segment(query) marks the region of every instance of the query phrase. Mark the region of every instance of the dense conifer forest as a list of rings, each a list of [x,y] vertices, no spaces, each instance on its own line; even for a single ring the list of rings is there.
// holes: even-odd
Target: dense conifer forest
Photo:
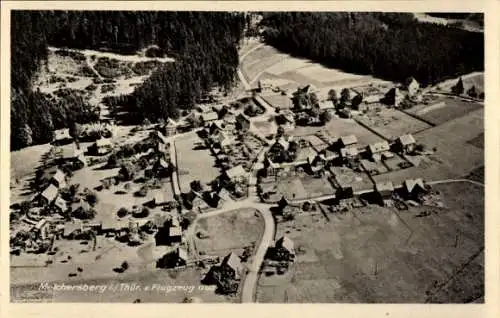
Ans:
[[[280,50],[294,55],[306,57],[332,67],[355,73],[369,74],[389,80],[400,81],[412,76],[424,84],[433,84],[448,78],[473,71],[484,70],[484,39],[482,33],[469,32],[457,28],[434,24],[417,22],[411,13],[355,13],[287,12],[285,13],[265,13],[261,25],[265,27],[265,40]]]
[[[161,51],[177,61],[162,66],[141,86],[137,88],[131,99],[130,110],[137,111],[138,116],[156,119],[167,116],[176,116],[179,109],[189,109],[195,101],[216,86],[229,89],[235,81],[238,62],[237,46],[243,34],[245,19],[241,13],[205,12],[145,12],[53,11],[13,11],[11,19],[11,46],[12,50],[11,89],[11,149],[15,150],[28,145],[48,142],[52,138],[51,133],[53,129],[63,128],[76,121],[82,123],[95,120],[96,115],[76,95],[57,103],[33,88],[32,84],[33,76],[47,60],[49,46],[77,48],[106,49],[125,54],[132,53],[148,45],[157,44]]]

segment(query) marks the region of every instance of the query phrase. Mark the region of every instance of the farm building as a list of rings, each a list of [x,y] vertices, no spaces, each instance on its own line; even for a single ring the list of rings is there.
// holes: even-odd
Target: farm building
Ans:
[[[295,129],[295,121],[293,112],[289,111],[282,111],[284,112],[275,117],[277,124],[282,126],[283,127],[285,131],[289,131]]]
[[[209,124],[217,120],[218,120],[218,115],[216,112],[210,111],[211,112],[202,113],[201,115],[201,119],[204,125]]]
[[[331,100],[324,100],[326,101],[321,101],[317,106],[319,111],[332,111],[335,109],[335,105],[333,101]]]
[[[273,84],[272,80],[267,79],[263,79],[258,81],[258,91],[263,93],[270,92],[271,92],[273,88]]]
[[[249,129],[250,125],[250,121],[247,117],[242,114],[238,114],[240,115],[236,116],[236,129],[244,131],[246,131]]]
[[[58,188],[52,184],[50,184],[44,191],[39,194],[36,198],[41,205],[43,206],[47,206],[51,204],[56,198],[58,194]]]
[[[285,260],[287,261],[292,260],[295,256],[294,244],[292,240],[287,236],[282,237],[276,241],[275,248],[276,257],[280,260]]]
[[[182,228],[179,226],[173,226],[169,227],[169,240],[171,243],[175,243],[182,242]]]
[[[174,119],[168,118],[165,127],[165,132],[166,136],[172,136],[176,134],[177,132],[178,123],[173,120]]]
[[[412,96],[416,95],[419,89],[420,89],[420,85],[416,79],[412,77],[411,77],[407,79],[404,84],[405,89],[408,91],[408,96],[412,97]]]
[[[355,135],[346,135],[348,136],[343,136],[338,139],[338,142],[339,148],[343,148],[347,147],[354,146],[356,145],[358,141]]]
[[[404,195],[408,198],[418,198],[418,195],[427,191],[424,182],[421,178],[416,178],[418,179],[408,179],[404,181],[403,186]]]
[[[188,261],[188,256],[187,251],[182,248],[179,247],[174,250],[169,252],[159,259],[157,261],[157,267],[162,268],[172,268],[186,265]]]
[[[395,88],[391,88],[386,94],[384,98],[385,103],[388,105],[398,107],[405,97],[404,96],[400,91],[398,88],[394,87]]]
[[[241,180],[245,178],[248,174],[241,164],[228,170],[224,171],[222,175],[221,176],[221,180],[223,183],[228,182],[233,182],[233,183]]]
[[[317,154],[315,155],[311,155],[307,158],[308,168],[310,169],[311,173],[315,174],[318,173],[323,170],[326,164],[326,160],[323,154]]]
[[[62,188],[66,187],[67,183],[66,182],[66,176],[63,171],[62,171],[59,169],[57,169],[55,173],[52,177],[50,181],[54,185],[58,188]]]
[[[210,125],[209,129],[209,133],[212,134],[213,134],[217,132],[227,132],[229,129],[224,120],[216,120]]]
[[[382,160],[383,156],[387,157],[392,155],[392,153],[390,153],[390,147],[388,142],[386,141],[381,141],[368,145],[367,149],[368,153],[368,154],[374,161],[378,161]]]
[[[96,141],[93,145],[89,147],[89,151],[96,155],[103,155],[109,153],[112,149],[112,144],[111,139],[107,138],[103,138],[96,140]]]
[[[64,129],[55,130],[54,132],[54,136],[53,137],[52,144],[57,145],[62,145],[67,144],[73,141],[73,137],[70,135],[68,127]]]
[[[375,190],[378,195],[383,199],[387,199],[391,197],[394,191],[394,187],[392,182],[391,181],[388,181],[384,182],[377,182],[375,185]]]
[[[274,163],[271,159],[267,158],[264,165],[266,170],[266,175],[269,176],[274,176],[278,175],[278,174],[281,169],[281,167],[278,163]]]
[[[220,268],[221,276],[225,278],[236,279],[240,279],[241,261],[239,257],[236,253],[232,252],[226,256],[223,260],[220,266]]]
[[[61,214],[65,213],[68,209],[67,202],[63,199],[61,197],[57,197],[54,202],[53,205],[53,212],[59,213]]]
[[[341,148],[340,153],[341,158],[345,160],[354,159],[358,157],[359,153],[359,152],[358,148],[354,147],[348,147],[346,148]]]
[[[126,181],[131,180],[133,179],[137,171],[135,166],[130,162],[124,162],[121,166],[118,172],[118,174],[122,179]]]
[[[209,207],[208,205],[203,199],[201,194],[193,190],[191,190],[191,191],[185,194],[184,197],[184,201],[188,208],[191,207],[191,209],[203,210]]]
[[[399,151],[408,154],[414,152],[416,146],[416,142],[414,138],[411,134],[406,134],[397,138],[396,142],[396,146],[398,150]]]

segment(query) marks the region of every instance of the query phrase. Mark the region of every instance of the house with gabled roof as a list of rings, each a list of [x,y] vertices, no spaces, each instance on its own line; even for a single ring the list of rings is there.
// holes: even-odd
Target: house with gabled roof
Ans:
[[[90,151],[97,155],[103,155],[109,153],[112,149],[112,143],[110,138],[101,138],[97,140],[96,140],[94,144],[88,148]]]
[[[407,78],[404,84],[405,89],[408,91],[408,94],[410,97],[416,95],[416,94],[420,88],[420,84],[418,82],[414,77]]]
[[[64,213],[68,210],[68,206],[66,201],[59,196],[55,199],[55,200],[53,204],[54,212],[59,213]]]
[[[244,131],[247,131],[250,127],[250,121],[245,115],[241,114],[240,114],[236,116],[236,129]]]
[[[390,146],[388,142],[386,140],[378,142],[368,145],[367,150],[370,157],[375,161],[380,161],[385,153],[390,151]]]
[[[315,174],[323,170],[326,164],[326,159],[324,155],[322,154],[312,154],[307,157],[307,159],[308,167],[313,174]]]
[[[50,205],[56,198],[58,194],[58,188],[52,184],[50,184],[44,191],[40,193],[37,197],[38,200],[41,205],[46,206]]]
[[[339,148],[343,148],[356,145],[358,141],[356,136],[352,134],[350,135],[343,136],[338,139],[338,142]]]
[[[63,129],[55,130],[53,134],[53,137],[52,144],[57,145],[61,145],[69,143],[73,141],[73,137],[70,135],[68,127]]]
[[[213,111],[208,111],[210,112],[202,113],[201,115],[201,119],[204,125],[209,124],[217,120],[218,120],[218,115],[217,113]]]
[[[406,197],[415,199],[416,197],[417,199],[420,194],[427,192],[424,182],[422,178],[419,178],[415,179],[408,179],[403,182],[403,190]]]
[[[59,169],[58,168],[50,180],[52,184],[53,184],[58,188],[62,188],[66,187],[67,183],[66,182],[66,176],[64,172]]]
[[[278,260],[282,260],[289,261],[294,259],[295,255],[294,243],[289,237],[285,235],[276,241],[275,246],[275,256],[276,256]]]
[[[173,226],[169,227],[169,242],[172,243],[177,243],[182,242],[182,228],[179,226]]]
[[[385,94],[384,98],[384,102],[389,105],[392,106],[398,107],[405,97],[404,96],[397,87],[393,87]]]
[[[238,165],[234,167],[223,172],[221,179],[222,182],[236,182],[248,176],[248,172],[244,169],[242,165]]]
[[[165,125],[165,132],[167,136],[172,136],[176,134],[177,132],[177,128],[179,125],[178,123],[171,118],[169,117]]]
[[[375,190],[378,195],[383,199],[387,199],[391,197],[394,191],[394,186],[392,182],[390,181],[386,181],[382,182],[376,182],[375,185]]]
[[[416,141],[413,136],[414,135],[409,134],[405,134],[397,138],[396,143],[397,149],[402,152],[406,154],[408,154],[414,152],[416,145]]]
[[[225,278],[236,279],[236,280],[240,279],[241,264],[241,260],[237,254],[233,252],[231,252],[231,253],[224,257],[224,258],[220,266],[220,272],[222,277]]]

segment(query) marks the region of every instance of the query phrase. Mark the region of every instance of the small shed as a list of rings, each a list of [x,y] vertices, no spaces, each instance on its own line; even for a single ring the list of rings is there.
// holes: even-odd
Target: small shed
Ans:
[[[352,134],[350,135],[343,136],[339,138],[338,143],[340,148],[343,148],[357,144],[358,141],[356,136]]]
[[[375,185],[375,191],[379,194],[382,199],[386,199],[391,197],[394,191],[394,186],[392,182],[390,181],[387,181],[383,182],[376,182]]]

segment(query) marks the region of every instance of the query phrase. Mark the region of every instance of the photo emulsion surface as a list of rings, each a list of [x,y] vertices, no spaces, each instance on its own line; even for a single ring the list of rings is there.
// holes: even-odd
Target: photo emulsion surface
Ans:
[[[10,302],[178,303],[484,303],[484,50],[483,13],[291,12],[45,11],[15,11],[11,11],[10,233]]]

